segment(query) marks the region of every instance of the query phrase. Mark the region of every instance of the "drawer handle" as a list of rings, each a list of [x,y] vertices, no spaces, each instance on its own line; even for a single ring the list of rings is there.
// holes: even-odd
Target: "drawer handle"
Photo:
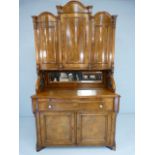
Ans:
[[[101,110],[103,108],[103,104],[100,104],[99,107]]]
[[[48,105],[48,108],[51,109],[52,109],[52,105]]]

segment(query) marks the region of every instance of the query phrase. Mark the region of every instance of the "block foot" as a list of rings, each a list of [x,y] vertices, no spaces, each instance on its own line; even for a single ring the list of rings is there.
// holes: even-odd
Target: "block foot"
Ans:
[[[114,145],[110,146],[105,146],[108,148],[114,151],[116,151],[116,144],[114,142]]]
[[[44,148],[46,148],[38,145],[36,145],[36,146],[36,151],[38,152]]]

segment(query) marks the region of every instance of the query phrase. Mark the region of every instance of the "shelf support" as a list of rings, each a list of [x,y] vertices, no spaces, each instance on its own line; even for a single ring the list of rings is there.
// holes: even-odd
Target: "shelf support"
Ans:
[[[37,67],[37,76],[36,85],[35,90],[36,88],[36,93],[40,92],[44,87],[45,85],[45,73],[40,71],[39,66],[38,64]]]
[[[113,91],[114,93],[116,90],[116,86],[114,78],[114,67],[112,67],[112,68],[109,72],[108,70],[107,81],[107,87]]]

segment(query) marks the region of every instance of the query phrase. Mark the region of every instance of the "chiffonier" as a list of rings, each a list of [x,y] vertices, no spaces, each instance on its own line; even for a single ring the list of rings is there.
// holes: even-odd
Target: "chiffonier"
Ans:
[[[92,12],[92,6],[86,6],[78,1],[69,1],[68,3],[62,6],[57,6],[57,16],[49,12],[43,12],[37,16],[33,16],[34,36],[35,41],[37,73],[36,88],[36,92],[32,97],[32,106],[36,124],[36,133],[37,137],[36,150],[39,151],[45,147],[56,146],[105,146],[113,150],[116,149],[115,139],[116,117],[119,110],[119,102],[120,96],[115,93],[116,87],[114,77],[114,54],[115,34],[116,16],[104,11],[99,12],[93,15]]]

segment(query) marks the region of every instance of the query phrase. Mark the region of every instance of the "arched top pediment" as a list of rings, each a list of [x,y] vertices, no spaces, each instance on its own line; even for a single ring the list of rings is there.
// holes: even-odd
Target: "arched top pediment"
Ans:
[[[41,13],[37,16],[33,16],[33,19],[35,19],[39,22],[46,21],[46,20],[51,21],[56,21],[56,16],[50,12],[43,12]]]
[[[68,3],[63,6],[59,5],[58,7],[57,5],[57,9],[58,13],[91,13],[92,6],[84,6],[81,2],[77,1],[69,1]]]

